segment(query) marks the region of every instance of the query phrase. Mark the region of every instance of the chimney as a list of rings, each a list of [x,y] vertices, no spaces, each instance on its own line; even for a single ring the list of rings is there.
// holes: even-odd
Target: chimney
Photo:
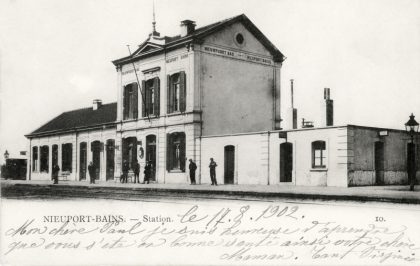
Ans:
[[[196,24],[195,25],[195,21],[189,20],[185,20],[181,21],[181,37],[187,36],[193,32],[194,32]]]
[[[286,118],[286,128],[289,129],[297,129],[297,110],[298,109],[294,108],[294,91],[293,84],[294,80],[292,79],[291,79],[291,107],[287,109]]]
[[[333,126],[333,100],[330,99],[330,88],[324,88],[324,100],[321,104],[322,112],[321,122],[321,126]]]
[[[102,103],[103,102],[99,99],[94,99],[93,102],[93,110],[97,110],[101,107]]]

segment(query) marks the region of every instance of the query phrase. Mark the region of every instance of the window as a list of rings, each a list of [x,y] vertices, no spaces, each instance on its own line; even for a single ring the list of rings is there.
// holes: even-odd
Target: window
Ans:
[[[186,77],[185,72],[180,72],[175,74],[174,74],[167,77],[168,81],[168,94],[167,113],[180,112],[185,112],[186,106]]]
[[[138,117],[138,87],[137,83],[133,83],[128,85],[127,84],[124,88],[123,93],[123,118],[124,120],[129,119],[137,119]]]
[[[147,117],[147,115],[151,115],[158,116],[160,115],[160,81],[158,77],[145,81],[142,82],[142,87],[144,90],[145,101],[142,106],[143,106],[142,113],[143,117]]]
[[[67,171],[72,172],[72,144],[70,143],[66,143],[68,144],[62,144],[62,165],[61,170],[63,171]]]
[[[38,147],[36,146],[33,147],[32,158],[32,171],[34,172],[38,171]]]
[[[240,33],[238,33],[235,37],[236,42],[239,44],[243,44],[244,40],[244,38],[242,34]]]
[[[325,141],[314,141],[316,142],[312,142],[312,167],[315,168],[326,168],[326,146]]]
[[[42,146],[40,149],[40,171],[43,172],[47,172],[48,174],[49,168],[49,146]]]
[[[177,170],[181,170],[179,171],[185,172],[185,133],[181,132],[175,132],[177,133],[167,134],[167,169],[168,171]]]

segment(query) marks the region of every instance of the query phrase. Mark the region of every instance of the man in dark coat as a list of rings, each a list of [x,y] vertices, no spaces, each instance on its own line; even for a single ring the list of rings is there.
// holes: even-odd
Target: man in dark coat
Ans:
[[[196,163],[191,159],[189,159],[190,165],[189,163],[189,167],[190,175],[191,185],[195,185],[196,183],[195,177],[195,173],[197,168]]]
[[[92,161],[91,161],[88,166],[88,170],[90,178],[90,184],[94,184],[95,182],[95,178],[96,170],[94,165]]]
[[[123,176],[122,183],[127,183],[129,168],[129,164],[127,160],[124,160],[122,169],[123,173]]]
[[[151,162],[149,161],[144,168],[144,179],[143,184],[145,184],[147,182],[148,185],[149,183],[152,167],[151,166]]]
[[[210,158],[210,162],[209,166],[210,170],[210,175],[212,184],[210,185],[215,185],[217,186],[216,174],[216,170],[215,170],[217,166],[217,163],[212,159],[214,158]]]
[[[55,164],[52,169],[52,175],[54,182],[53,184],[58,184],[58,174],[60,170],[60,167],[56,164]]]
[[[134,179],[134,183],[140,183],[139,181],[140,165],[137,160],[134,165],[134,173],[135,177]]]

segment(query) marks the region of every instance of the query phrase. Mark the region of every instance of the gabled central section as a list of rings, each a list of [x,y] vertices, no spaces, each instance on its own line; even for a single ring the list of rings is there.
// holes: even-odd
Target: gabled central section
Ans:
[[[149,42],[147,42],[145,43],[139,47],[139,49],[135,52],[134,56],[145,54],[156,51],[161,50],[163,50],[163,46],[161,45]]]

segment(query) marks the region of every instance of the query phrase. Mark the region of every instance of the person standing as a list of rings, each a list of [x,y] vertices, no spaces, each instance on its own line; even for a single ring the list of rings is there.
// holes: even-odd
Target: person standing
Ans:
[[[196,183],[195,177],[195,173],[197,168],[196,163],[191,159],[189,159],[190,165],[189,163],[189,167],[190,175],[191,185],[195,185]]]
[[[144,168],[144,179],[143,184],[145,184],[147,182],[148,185],[149,183],[151,171],[151,164],[149,160]]]
[[[140,165],[138,162],[139,161],[136,161],[134,167],[134,173],[135,177],[134,179],[134,183],[140,183],[139,181]]]
[[[54,181],[53,184],[58,184],[58,174],[60,170],[60,167],[56,164],[55,164],[52,169],[52,176]]]
[[[213,159],[214,158],[210,158],[210,162],[209,166],[210,170],[210,175],[212,184],[210,185],[215,185],[217,186],[216,174],[216,170],[217,164]]]
[[[122,169],[123,173],[122,183],[127,183],[129,168],[129,164],[127,160],[124,160]]]
[[[94,184],[95,182],[95,178],[96,170],[94,165],[92,161],[91,160],[88,166],[88,170],[90,178],[90,184]]]

